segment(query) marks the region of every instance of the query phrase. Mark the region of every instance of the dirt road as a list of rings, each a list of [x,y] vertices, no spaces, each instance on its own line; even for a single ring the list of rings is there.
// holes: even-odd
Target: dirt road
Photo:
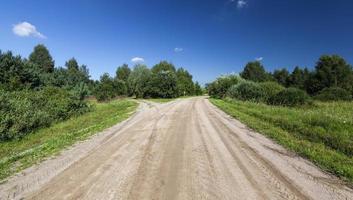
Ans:
[[[206,98],[198,97],[179,100],[164,104],[143,103],[141,110],[129,120],[108,130],[92,139],[78,145],[59,156],[30,169],[19,175],[10,179],[7,183],[0,185],[0,193],[1,199],[46,199],[164,199],[168,200],[177,199],[183,200],[194,199],[353,199],[353,191],[342,184],[339,180],[324,173],[309,162],[289,152],[260,134],[252,132],[239,122],[231,118],[213,106]]]

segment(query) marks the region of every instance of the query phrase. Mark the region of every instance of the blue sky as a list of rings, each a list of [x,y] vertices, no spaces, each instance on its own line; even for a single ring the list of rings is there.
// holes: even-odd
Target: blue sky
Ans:
[[[1,2],[0,23],[0,49],[4,51],[9,50],[27,57],[37,43],[41,43],[47,46],[56,62],[56,66],[62,66],[69,58],[74,57],[82,64],[87,65],[93,78],[97,79],[102,73],[107,72],[113,75],[117,66],[126,63],[132,66],[132,59],[142,58],[147,65],[151,66],[161,60],[172,61],[176,66],[187,68],[193,75],[195,80],[205,83],[210,81],[221,74],[233,72],[240,72],[247,62],[260,58],[266,69],[270,71],[280,67],[285,67],[291,70],[297,65],[312,68],[320,55],[325,54],[338,54],[344,57],[348,62],[353,63],[353,1],[347,0],[330,1],[324,0],[217,0],[137,0],[93,1],[87,0],[77,1],[62,0],[54,1],[36,0],[31,1],[17,0],[5,0]]]

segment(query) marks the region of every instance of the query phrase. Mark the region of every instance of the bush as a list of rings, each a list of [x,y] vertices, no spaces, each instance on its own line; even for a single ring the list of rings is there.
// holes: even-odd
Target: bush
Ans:
[[[304,105],[309,103],[310,102],[310,98],[305,91],[295,88],[287,88],[285,89],[269,99],[269,104],[285,106],[291,106]]]
[[[226,96],[228,89],[232,86],[244,81],[242,78],[237,75],[228,75],[224,76],[221,76],[211,83],[207,85],[208,94],[212,97],[215,98],[223,98]]]
[[[329,87],[331,88],[326,88],[320,91],[318,95],[314,97],[316,98],[315,99],[322,101],[335,101],[340,100],[347,101],[352,100],[352,97],[350,93],[346,90],[342,88],[336,87]]]
[[[264,98],[266,95],[264,91],[260,86],[259,84],[253,82],[247,81],[240,83],[229,88],[228,93],[227,93],[229,97],[241,100],[250,101],[260,102],[264,100]]]
[[[7,140],[21,137],[38,128],[48,126],[53,122],[66,119],[73,115],[80,114],[89,110],[88,106],[85,102],[81,101],[79,97],[68,91],[60,88],[49,87],[39,91],[24,90],[20,91],[10,92],[0,91],[0,140]]]
[[[270,98],[271,98],[276,95],[280,92],[284,90],[285,88],[281,85],[275,82],[261,82],[263,83],[259,83],[259,85],[262,89],[264,93],[263,101],[268,102]]]

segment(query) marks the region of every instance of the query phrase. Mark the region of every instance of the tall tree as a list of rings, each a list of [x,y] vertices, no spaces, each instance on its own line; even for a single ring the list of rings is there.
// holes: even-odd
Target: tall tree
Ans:
[[[153,74],[154,73],[157,73],[163,71],[167,71],[176,72],[176,70],[173,64],[166,61],[161,61],[161,62],[153,66],[151,70]]]
[[[289,73],[287,69],[285,68],[281,68],[283,69],[275,70],[273,74],[273,78],[280,84],[284,86],[287,86],[287,82],[289,78]]]
[[[69,71],[76,71],[80,68],[79,67],[77,60],[74,58],[72,58],[66,62],[65,65]]]
[[[128,81],[129,91],[130,95],[134,95],[138,98],[142,98],[145,97],[146,92],[148,88],[147,89],[149,80],[150,82],[151,76],[151,71],[145,65],[137,64],[133,69],[128,79]]]
[[[353,83],[352,66],[351,66],[341,57],[337,55],[324,55],[319,58],[319,60],[316,65],[315,70],[315,74],[314,78],[318,84],[317,86],[318,86],[317,90],[322,90],[323,88],[330,87],[338,87],[351,91],[353,90]],[[317,92],[319,91],[314,91]]]
[[[152,76],[148,84],[148,88],[145,94],[145,97],[171,98],[176,97],[178,96],[177,85],[177,78],[174,72],[168,70],[166,71],[161,71],[157,73],[152,73]]]
[[[288,79],[288,81],[287,86],[292,87],[300,88],[301,89],[305,89],[305,82],[308,80],[309,76],[309,70],[307,68],[301,69],[300,67],[296,66],[293,71],[290,75]]]
[[[118,79],[126,82],[127,81],[129,76],[131,72],[131,70],[128,66],[127,64],[123,64],[123,65],[117,68],[116,73],[116,79]]]
[[[199,83],[196,81],[194,87],[194,94],[197,95],[202,95],[203,92],[201,87]]]
[[[262,64],[258,61],[254,61],[254,62],[248,62],[243,71],[244,72],[239,73],[242,78],[256,82],[261,82],[270,80],[270,76],[265,70]]]
[[[45,72],[49,73],[54,71],[54,61],[51,56],[48,49],[42,44],[38,44],[40,45],[35,46],[33,51],[29,56],[29,61],[34,64],[36,65]]]
[[[186,70],[182,68],[180,68],[176,71],[177,81],[178,96],[186,95],[190,95],[194,94],[194,84],[192,80],[192,75]]]
[[[0,89],[4,89],[9,91],[18,90],[26,88],[33,88],[37,87],[41,85],[41,83],[38,71],[34,69],[36,68],[33,63],[26,62],[19,56],[15,56],[10,52],[2,53],[0,50]]]

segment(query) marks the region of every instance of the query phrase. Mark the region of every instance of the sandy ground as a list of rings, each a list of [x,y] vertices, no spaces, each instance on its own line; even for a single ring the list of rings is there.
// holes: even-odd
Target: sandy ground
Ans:
[[[76,145],[55,158],[48,160],[13,177],[0,186],[0,199],[137,199],[164,199],[168,200],[177,199],[183,200],[192,199],[347,199],[353,199],[353,191],[344,185],[336,178],[323,172],[308,161],[293,154],[261,135],[250,130],[215,107],[204,96],[195,98],[183,99],[164,104],[148,103],[142,103],[138,112],[128,120],[101,133],[91,139]]]

